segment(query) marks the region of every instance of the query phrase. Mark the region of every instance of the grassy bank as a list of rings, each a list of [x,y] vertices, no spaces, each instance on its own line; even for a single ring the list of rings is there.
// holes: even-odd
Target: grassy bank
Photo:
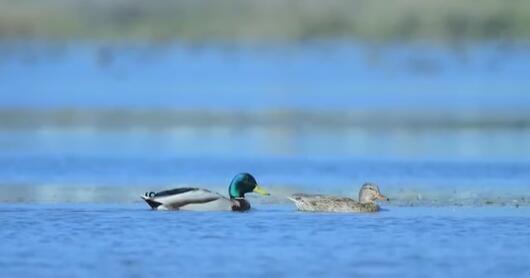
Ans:
[[[427,129],[440,128],[446,129],[459,128],[517,128],[521,129],[530,127],[530,121],[527,112],[503,111],[485,111],[481,113],[474,113],[428,110],[414,111],[396,110],[386,112],[382,114],[378,111],[363,110],[359,111],[336,111],[274,110],[250,112],[234,111],[184,110],[153,109],[149,110],[119,109],[56,109],[52,110],[26,109],[10,109],[2,108],[0,112],[0,129],[31,129],[45,127],[65,128],[78,127],[86,127],[106,129],[124,129],[141,127],[155,129],[166,129],[181,126],[210,127],[219,126],[246,127],[253,127],[260,126],[264,127],[309,128],[350,128],[355,127],[373,129],[382,128],[386,129],[397,128]]]
[[[277,41],[295,42],[311,39],[347,39],[383,41],[412,41],[457,42],[473,40],[529,40],[530,34],[530,1],[518,0],[505,1],[499,0],[483,0],[479,2],[470,0],[414,0],[346,1],[334,0],[326,1],[310,0],[306,1],[214,0],[197,1],[189,0],[176,1],[160,0],[149,1],[137,0],[96,0],[92,1],[72,0],[0,0],[0,40],[25,39],[64,40],[137,40],[157,41],[174,40],[194,42],[215,41],[246,42]]]

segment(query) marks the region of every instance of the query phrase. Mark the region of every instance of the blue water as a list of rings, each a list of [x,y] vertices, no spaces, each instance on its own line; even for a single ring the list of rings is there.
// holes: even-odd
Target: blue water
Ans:
[[[309,276],[504,277],[528,277],[530,273],[529,257],[530,189],[530,101],[528,77],[530,57],[526,47],[504,49],[494,44],[454,52],[434,47],[376,47],[345,44],[330,45],[221,48],[178,46],[143,46],[139,47],[80,45],[57,46],[2,44],[0,63],[0,259],[1,276],[77,277],[222,276],[305,277]],[[232,176],[241,171],[250,172],[273,194],[269,197],[247,196],[255,209],[247,213],[153,212],[138,197],[145,192],[181,186],[199,186],[225,193]],[[374,181],[392,201],[382,203],[383,211],[373,214],[297,213],[285,197],[296,191],[356,196],[360,183]],[[186,120],[162,113],[146,122],[130,120],[127,113],[110,114],[110,124],[98,111],[135,111],[139,108],[158,112],[159,108],[191,111]],[[362,112],[355,125],[347,121],[334,125],[314,124],[311,120],[327,119],[331,110],[338,119],[342,112]],[[205,112],[235,111],[232,121],[193,122]],[[268,113],[279,110],[312,112],[311,117],[267,118]],[[391,117],[405,115],[395,126]],[[74,114],[53,114],[65,108]]]
[[[248,213],[193,213],[157,212],[146,210],[144,205],[126,205],[62,204],[46,205],[24,204],[15,205],[1,204],[0,209],[2,247],[0,251],[0,265],[4,277],[32,276],[37,273],[41,277],[92,277],[96,275],[119,277],[156,277],[172,275],[181,277],[242,276],[269,277],[305,277],[312,275],[331,277],[363,276],[370,277],[396,276],[407,277],[528,277],[530,271],[528,247],[530,243],[528,224],[530,220],[529,208],[404,208],[392,207],[377,214],[329,214],[295,212],[291,206],[262,206]]]
[[[93,130],[81,131],[68,129],[10,130],[0,131],[0,185],[8,194],[0,195],[0,200],[11,202],[31,201],[44,202],[106,201],[125,202],[139,201],[138,194],[184,185],[202,186],[224,192],[234,174],[244,171],[254,174],[260,183],[279,196],[266,202],[285,203],[285,195],[299,191],[319,192],[355,196],[359,185],[368,181],[380,184],[385,194],[392,195],[395,204],[449,205],[494,203],[498,205],[511,204],[528,204],[530,200],[530,140],[523,140],[530,134],[527,130],[497,129],[479,129],[467,135],[465,130],[425,131],[412,131],[414,136],[404,136],[403,131],[383,131],[375,132],[343,129],[332,133],[327,130],[315,130],[283,133],[265,128],[257,129],[195,128],[188,127],[162,131]]]
[[[256,109],[408,109],[475,112],[487,109],[515,111],[526,110],[530,104],[528,73],[530,69],[530,52],[525,44],[508,47],[499,42],[452,49],[426,45],[375,45],[349,42],[323,43],[295,46],[270,45],[247,47],[190,46],[175,44],[162,45],[66,44],[30,44],[22,42],[0,44],[0,91],[2,95],[1,107],[17,106],[28,107],[79,107],[136,108],[223,109],[252,111]]]
[[[219,276],[294,277],[320,276],[333,277],[362,276],[453,277],[527,277],[530,273],[528,246],[530,242],[530,164],[524,154],[528,152],[527,143],[501,130],[492,139],[486,130],[453,144],[443,144],[444,140],[418,139],[426,145],[408,149],[401,144],[413,145],[417,141],[400,139],[401,145],[392,144],[397,135],[382,140],[353,134],[349,140],[364,142],[361,146],[340,147],[340,133],[321,142],[318,132],[303,135],[294,140],[308,145],[290,148],[282,144],[260,144],[255,142],[270,142],[269,133],[254,135],[248,143],[237,134],[210,132],[211,138],[191,135],[168,136],[163,132],[132,133],[125,131],[78,133],[74,131],[29,131],[3,130],[0,145],[0,238],[0,264],[2,276],[77,277],[109,276],[116,277],[159,277],[165,275],[201,277]],[[255,209],[247,213],[223,213],[163,212],[151,211],[138,197],[145,192],[185,185],[201,186],[225,193],[231,177],[239,171],[250,171],[273,195],[269,197],[247,196]],[[297,212],[284,196],[297,191],[334,194],[355,197],[360,184],[366,181],[377,182],[392,202],[381,204],[384,210],[374,214],[319,214]],[[489,140],[514,143],[503,148],[490,148]]]

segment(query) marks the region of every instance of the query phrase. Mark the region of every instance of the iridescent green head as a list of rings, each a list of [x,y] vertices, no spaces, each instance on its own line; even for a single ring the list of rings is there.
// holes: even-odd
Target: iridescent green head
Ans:
[[[229,187],[229,195],[231,199],[238,198],[244,198],[246,193],[254,192],[258,193],[262,195],[271,195],[258,185],[255,179],[251,174],[247,173],[240,173],[234,177]]]

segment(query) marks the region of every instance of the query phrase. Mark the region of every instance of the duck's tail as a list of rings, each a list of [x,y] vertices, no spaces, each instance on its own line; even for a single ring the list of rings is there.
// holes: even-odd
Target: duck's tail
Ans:
[[[148,196],[148,194],[145,195],[140,197],[153,209],[157,209],[160,205],[161,207],[162,203],[152,200],[151,197]]]

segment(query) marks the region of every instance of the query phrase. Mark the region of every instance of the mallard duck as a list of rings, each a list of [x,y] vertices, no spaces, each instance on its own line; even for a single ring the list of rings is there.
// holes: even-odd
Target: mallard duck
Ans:
[[[301,211],[326,212],[375,212],[380,209],[375,200],[384,200],[388,201],[389,199],[380,193],[378,186],[372,183],[364,183],[359,192],[359,202],[347,197],[340,197],[321,195],[299,194],[295,194],[288,198],[295,203],[297,209]]]
[[[250,209],[250,204],[245,198],[245,193],[255,192],[264,195],[271,195],[258,185],[254,177],[247,173],[240,173],[234,177],[229,187],[229,199],[220,194],[206,189],[190,187],[179,188],[158,192],[149,192],[140,197],[145,200],[150,207],[155,210],[182,210],[205,211],[245,211]]]

